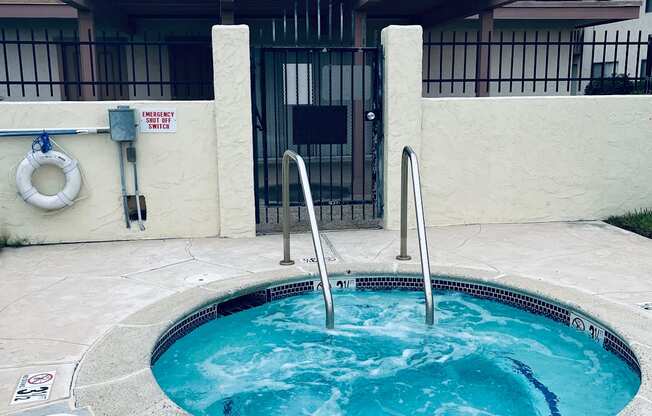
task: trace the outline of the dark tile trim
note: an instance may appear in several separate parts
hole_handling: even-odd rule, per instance
[[[298,282],[274,286],[222,302],[217,302],[194,312],[177,323],[164,334],[155,345],[150,362],[153,366],[163,353],[176,341],[200,326],[212,320],[273,301],[321,289],[317,280],[307,280]],[[512,290],[492,286],[488,284],[473,283],[439,277],[432,281],[433,290],[462,292],[480,298],[492,300],[507,304],[570,326],[570,310],[559,305]],[[423,281],[420,277],[371,275],[355,278],[355,290],[400,290],[419,291],[423,290]],[[605,328],[604,348],[613,353],[624,361],[641,376],[640,366],[634,354],[624,341]],[[335,284],[336,289],[340,284]],[[345,287],[350,285],[340,285]]]
[[[511,305],[533,313],[542,315],[570,326],[570,311],[554,304],[513,291],[475,283],[470,283],[439,278],[432,281],[433,290],[462,292],[480,298],[490,299]],[[356,279],[356,289],[361,290],[388,290],[392,289],[405,290],[423,290],[423,282],[421,278],[390,276],[385,277],[364,277]]]

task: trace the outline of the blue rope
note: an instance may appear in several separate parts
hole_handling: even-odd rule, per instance
[[[46,153],[52,150],[52,145],[50,141],[49,134],[45,131],[32,141],[32,151],[34,152],[41,151],[42,153]]]

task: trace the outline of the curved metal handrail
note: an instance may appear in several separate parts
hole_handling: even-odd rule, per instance
[[[282,265],[291,265],[295,263],[290,257],[290,231],[289,190],[289,181],[290,161],[294,160],[297,166],[310,223],[312,236],[313,245],[316,257],[322,285],[322,289],[326,313],[326,325],[327,329],[334,329],[334,312],[331,289],[319,233],[307,172],[303,158],[293,151],[288,150],[283,154],[282,171],[282,187],[283,213],[282,217],[283,235],[283,246],[284,256],[280,263]]]
[[[410,146],[405,146],[402,153],[401,170],[401,209],[400,254],[395,258],[398,260],[410,260],[411,258],[407,253],[407,200],[408,162],[409,160],[412,174],[412,182],[416,215],[417,228],[422,271],[424,282],[424,287],[426,311],[426,325],[434,325],[434,305],[430,272],[428,249],[421,189],[418,159],[416,154]]]

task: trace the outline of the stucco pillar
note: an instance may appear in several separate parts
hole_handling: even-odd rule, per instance
[[[396,231],[400,226],[400,191],[401,157],[403,147],[409,145],[420,155],[422,108],[422,53],[423,35],[421,26],[388,26],[382,30],[381,39],[384,51],[384,93],[383,97],[384,149],[383,169],[384,173],[384,228]],[[412,202],[410,201],[408,218],[414,218]]]
[[[220,237],[255,237],[255,222],[253,176],[253,159],[249,37],[249,28],[244,25],[215,25],[212,30],[212,40],[213,58],[216,132],[217,136],[217,155],[220,228]]]

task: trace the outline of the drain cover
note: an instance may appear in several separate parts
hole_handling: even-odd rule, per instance
[[[196,285],[208,282],[211,282],[219,279],[219,276],[213,273],[202,273],[194,275],[188,277],[184,279],[186,283],[193,285]]]

